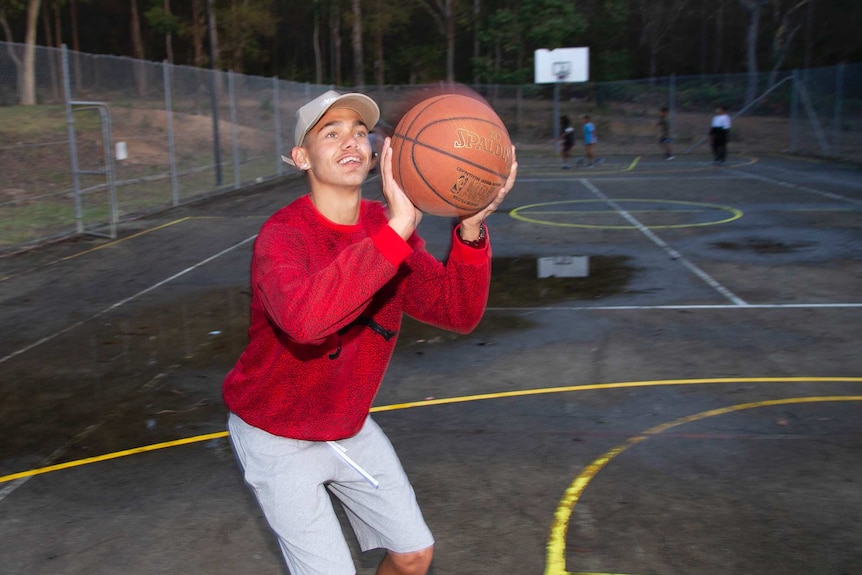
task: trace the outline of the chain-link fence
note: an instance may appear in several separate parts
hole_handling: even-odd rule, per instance
[[[216,193],[288,174],[289,169],[279,159],[291,146],[295,110],[305,102],[331,87],[42,47],[37,47],[34,82],[38,105],[22,106],[18,104],[25,80],[23,66],[24,44],[0,43],[0,254],[52,239],[85,233],[113,235],[119,222]],[[732,150],[737,153],[799,153],[862,162],[862,65],[759,75],[752,84],[748,75],[669,77],[632,81],[518,86],[486,85],[472,87],[493,105],[509,129],[521,155],[553,156],[558,114],[576,118],[589,113],[597,127],[602,154],[658,154],[658,109],[668,105],[676,154],[706,152],[705,138],[715,106],[722,103],[735,118],[731,134]],[[446,89],[445,85],[368,87],[365,91],[381,104],[383,129],[391,129],[411,102]]]

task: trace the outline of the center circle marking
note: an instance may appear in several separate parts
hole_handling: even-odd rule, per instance
[[[621,225],[608,225],[561,222],[534,216],[547,215],[551,213],[564,215],[569,214],[587,215],[591,213],[599,213],[594,210],[575,210],[571,211],[557,210],[550,212],[538,211],[542,208],[565,205],[596,204],[607,204],[603,199],[588,199],[586,200],[570,200],[532,204],[518,207],[510,211],[509,215],[513,218],[521,221],[543,225],[562,227],[598,229],[637,229],[637,226],[631,224]],[[674,200],[640,199],[614,199],[615,204],[671,204],[672,209],[659,210],[667,213],[684,211],[679,207],[697,208],[701,211],[708,211],[717,212],[720,217],[717,219],[699,222],[653,225],[643,224],[643,227],[650,229],[665,229],[699,227],[715,225],[731,222],[742,217],[743,212],[733,207],[715,204]],[[613,213],[619,215],[619,210],[613,210]],[[638,209],[627,210],[630,213]]]

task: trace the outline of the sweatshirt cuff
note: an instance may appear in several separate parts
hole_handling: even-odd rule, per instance
[[[384,225],[372,238],[373,243],[386,259],[396,267],[400,265],[413,251],[406,241],[401,238],[390,226]]]
[[[488,253],[490,249],[490,232],[485,225],[486,235],[479,247],[471,247],[464,244],[460,239],[457,233],[459,225],[452,230],[452,242],[451,253],[456,256],[459,261],[471,265],[481,265],[486,263],[488,259]]]

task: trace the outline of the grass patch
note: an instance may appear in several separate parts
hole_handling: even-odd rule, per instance
[[[64,106],[52,105],[36,105],[34,106],[10,106],[0,107],[0,140],[8,143],[17,140],[25,140],[29,141],[40,140],[45,138],[56,139],[58,135],[65,137],[67,132],[66,111]],[[90,113],[76,113],[75,118],[75,125],[77,130],[98,130],[101,123],[100,117],[96,112]]]

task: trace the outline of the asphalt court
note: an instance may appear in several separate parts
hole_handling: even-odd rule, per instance
[[[489,224],[495,258],[528,260],[544,256],[589,256],[593,262],[613,261],[622,286],[587,297],[536,299],[489,307],[485,320],[471,336],[448,337],[407,327],[375,404],[374,417],[392,438],[437,540],[433,574],[511,573],[657,575],[739,573],[862,573],[862,353],[862,180],[859,167],[786,157],[733,156],[725,166],[713,166],[706,156],[607,157],[599,167],[561,170],[558,158],[524,156],[515,190]],[[117,241],[82,239],[0,259],[0,432],[0,574],[284,573],[279,552],[242,481],[227,442],[218,386],[244,344],[248,261],[254,236],[263,219],[301,192],[301,182],[291,180],[224,195],[126,225]],[[450,221],[426,216],[419,229],[433,253],[445,255]],[[356,553],[358,574],[372,574],[380,553]],[[372,179],[365,195],[380,196]]]

